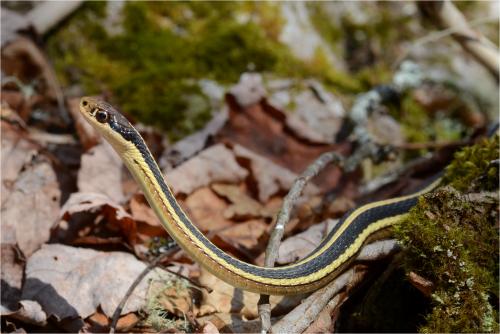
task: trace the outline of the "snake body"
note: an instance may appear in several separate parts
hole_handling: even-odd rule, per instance
[[[405,218],[410,208],[416,204],[419,196],[435,188],[441,182],[438,177],[424,186],[421,190],[409,195],[366,204],[347,213],[312,253],[299,262],[286,266],[274,268],[259,267],[239,260],[221,250],[202,234],[180,207],[144,141],[140,135],[127,119],[108,103],[93,98],[85,97],[80,101],[80,112],[84,117],[115,149],[141,187],[149,203],[172,238],[196,261],[216,276],[236,287],[257,293],[278,295],[303,293],[315,290],[325,285],[341,273],[354,259],[365,243],[376,239],[385,230]]]

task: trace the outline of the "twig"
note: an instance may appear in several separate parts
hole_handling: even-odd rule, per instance
[[[163,265],[159,265],[160,268],[172,274],[189,282],[192,286],[197,288],[201,290],[201,289],[205,289],[208,293],[210,293],[214,290],[212,288],[202,285],[199,284],[195,282],[189,278],[164,266]]]
[[[407,58],[412,51],[422,47],[424,44],[435,42],[445,37],[458,33],[460,29],[456,27],[451,27],[438,31],[430,33],[422,37],[415,40],[397,59],[390,68],[394,69],[398,68],[402,61]],[[486,18],[481,18],[472,20],[468,23],[471,28],[485,24],[498,22],[498,17],[488,17]]]
[[[348,292],[353,289],[362,282],[369,270],[358,270],[366,267],[357,265],[346,271],[336,278],[325,287],[315,292],[288,314],[275,324],[272,328],[273,333],[301,333],[310,326],[322,310],[329,305],[332,308],[339,306],[347,297],[339,298],[331,303],[329,302],[338,295],[341,291]],[[355,262],[375,261],[392,255],[400,249],[394,239],[390,239],[375,242],[364,246],[356,258]]]
[[[335,295],[336,295],[347,286],[352,288],[362,281],[367,271],[356,271],[355,267],[343,273],[325,287],[315,292],[307,298],[298,306],[279,321],[272,327],[273,333],[301,333],[315,320],[317,316]]]
[[[343,162],[343,157],[335,152],[328,152],[323,154],[310,165],[294,182],[289,192],[284,199],[280,212],[278,213],[277,220],[266,249],[265,262],[264,266],[269,267],[273,267],[278,256],[278,251],[280,243],[284,233],[285,224],[289,221],[293,206],[301,194],[304,188],[309,181],[328,165],[333,162],[337,164]],[[271,327],[270,316],[270,312],[271,308],[269,302],[269,296],[265,295],[261,295],[258,305],[259,315],[261,320],[263,333],[267,333]]]
[[[173,250],[166,253],[162,254],[157,257],[150,263],[148,265],[138,276],[131,285],[113,313],[112,320],[109,333],[111,334],[115,333],[117,323],[123,309],[128,299],[135,289],[140,283],[144,277],[160,263],[166,258],[172,254]]]
[[[500,65],[498,48],[482,34],[473,30],[461,12],[455,6],[450,0],[436,2],[424,1],[416,3],[420,8],[433,19],[435,24],[443,28],[453,29],[452,37],[461,45],[463,49],[471,55],[491,73],[498,83],[500,77],[499,70]]]
[[[455,147],[462,146],[470,144],[470,140],[460,140],[456,141],[445,141],[429,142],[425,142],[417,143],[419,142],[411,143],[405,143],[394,145],[393,144],[394,148],[406,150],[432,149],[440,149],[448,147]]]

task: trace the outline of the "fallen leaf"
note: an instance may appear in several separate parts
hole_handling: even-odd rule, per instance
[[[92,148],[81,157],[81,167],[78,176],[77,184],[80,192],[89,193],[103,193],[116,202],[121,203],[125,200],[121,180],[123,163],[118,155],[108,143],[103,141],[102,143]]]
[[[91,124],[86,121],[79,111],[80,97],[75,98],[71,98],[67,100],[68,109],[74,121],[77,134],[83,147],[87,150],[91,148],[101,142],[101,137],[97,131],[97,130],[93,128]]]
[[[14,184],[11,194],[3,204],[0,213],[2,218],[0,223],[2,230],[1,243],[18,244],[24,255],[29,256],[45,242],[49,240],[51,227],[56,223],[59,213],[60,191],[55,173],[50,164],[41,157],[40,157],[25,167]]]
[[[33,324],[39,326],[45,326],[47,321],[47,316],[40,305],[40,304],[35,301],[29,300],[19,300],[19,306],[17,310],[13,312],[4,313],[2,309],[2,315],[8,315],[8,316],[19,320],[26,323]]]
[[[5,76],[14,76],[23,82],[29,82],[38,81],[38,93],[42,96],[44,100],[58,101],[62,100],[63,94],[59,85],[53,68],[39,47],[30,38],[20,37],[2,48],[2,71]],[[27,106],[20,109],[20,117],[27,121],[32,110],[36,109],[34,103],[34,99],[30,98]]]
[[[298,176],[289,170],[277,165],[271,161],[247,149],[240,145],[236,145],[232,148],[237,158],[247,160],[254,179],[257,184],[258,197],[261,202],[265,202],[272,196],[280,192],[288,191],[296,178]],[[319,192],[318,188],[312,184],[308,184],[304,190],[304,194],[311,195],[315,194]]]
[[[261,73],[249,72],[244,72],[240,77],[239,82],[230,89],[229,93],[232,95],[239,106],[244,108],[258,103],[266,96],[266,91],[263,85],[263,79]]]
[[[26,278],[22,293],[23,299],[35,300],[40,304],[48,316],[53,315],[59,319],[79,317],[86,318],[95,312],[99,305],[107,317],[112,316],[117,306],[136,277],[145,269],[146,264],[138,260],[130,254],[119,252],[100,252],[90,249],[78,248],[57,244],[49,244],[44,246],[28,259],[26,267]],[[157,268],[146,276],[136,288],[122,310],[122,314],[138,311],[145,305],[146,292],[149,280],[160,277],[165,280],[172,279],[170,274]]]
[[[230,184],[213,184],[211,187],[218,195],[225,198],[232,203],[224,212],[224,216],[229,219],[236,220],[245,220],[253,218],[268,217],[272,217],[272,213],[267,208],[263,207],[260,203],[249,196],[238,186]]]
[[[247,250],[253,250],[262,244],[262,237],[267,231],[269,226],[264,221],[256,219],[251,220],[239,223],[229,228],[223,230],[217,233],[219,237],[223,239],[227,242],[239,248],[243,247]]]
[[[191,194],[194,190],[215,182],[220,182],[237,183],[243,180],[249,173],[237,163],[233,153],[222,144],[219,144],[208,148],[168,173],[166,178],[175,194]]]
[[[122,206],[111,200],[108,196],[98,193],[72,193],[69,198],[60,210],[60,216],[66,221],[70,221],[71,217],[77,213],[86,212],[94,213],[101,212],[106,218],[110,224],[114,224],[127,238],[131,244],[134,244],[136,236],[136,226],[135,222]]]
[[[131,214],[135,222],[137,230],[137,241],[140,243],[148,244],[152,237],[167,237],[168,235],[157,216],[147,203],[147,202],[143,194],[135,194],[129,203]],[[136,249],[136,254],[141,253],[138,247]]]
[[[153,209],[152,210],[145,198],[143,194],[137,194],[133,196],[129,203],[130,207],[131,214],[134,220],[143,222],[148,224],[152,226],[161,226],[161,224]]]
[[[312,226],[305,231],[288,238],[282,242],[279,249],[277,263],[280,264],[286,264],[291,263],[303,258],[312,252],[328,234],[333,228],[337,224],[338,220],[329,219],[321,223]]]
[[[1,314],[3,315],[7,312],[18,310],[18,303],[20,300],[23,275],[23,266],[19,258],[19,255],[15,245],[2,243],[1,246],[1,273],[0,271],[1,279],[1,302],[2,310]]]
[[[238,314],[248,319],[252,319],[258,316],[257,304],[260,297],[256,294],[238,289],[221,280],[202,268],[199,280],[201,285],[210,287],[214,290],[210,293],[205,290],[202,291],[203,296],[198,316],[208,315],[214,313],[225,313]],[[270,302],[272,306],[272,312],[274,316],[286,314],[290,310],[301,302],[305,295],[293,295],[291,296],[270,296]]]
[[[331,144],[335,142],[335,138],[343,123],[345,111],[340,100],[332,94],[326,91],[319,82],[311,80],[307,82],[307,88],[295,94],[291,103],[294,107],[290,114],[286,115],[286,126],[293,131],[295,135],[313,143],[324,144]]]
[[[93,333],[100,332],[108,332],[111,324],[110,319],[106,315],[99,311],[98,311],[86,319],[90,324],[91,326],[88,330]],[[129,313],[119,318],[116,324],[116,330],[121,332],[128,331],[136,325],[140,320],[138,316],[134,313]]]
[[[204,334],[219,334],[219,330],[217,328],[212,322],[208,321],[206,321],[202,328],[201,332]]]
[[[233,146],[238,145],[243,146],[255,154],[265,158],[282,167],[296,174],[301,173],[320,155],[328,151],[335,151],[341,154],[347,154],[350,147],[349,143],[329,145],[312,144],[294,135],[287,127],[285,123],[288,115],[282,111],[271,106],[264,101],[243,109],[233,103],[231,99],[227,99],[230,107],[229,120],[217,136],[217,140]],[[337,185],[341,173],[339,168],[329,168],[318,175],[313,181],[319,187],[325,191]]]
[[[225,218],[223,213],[227,209],[228,205],[225,201],[220,198],[208,187],[204,187],[195,191],[189,196],[188,196],[184,202],[184,206],[188,215],[200,230],[205,231],[216,232],[224,228],[232,226],[233,222]]]
[[[206,146],[210,139],[217,134],[224,125],[228,118],[228,111],[226,106],[221,111],[215,114],[211,121],[208,122],[203,129],[189,136],[188,136],[177,142],[165,151],[159,161],[161,167],[165,170],[165,167],[169,165],[173,166],[177,166],[181,163],[192,157]]]
[[[24,165],[30,162],[33,157],[37,154],[39,147],[34,143],[30,141],[18,131],[17,127],[6,122],[2,121],[1,124],[1,153],[0,157],[1,165],[1,201],[2,205],[8,198],[15,182],[18,177],[20,172]]]
[[[217,332],[209,332],[212,333],[260,333],[261,331],[261,324],[260,320],[246,320],[245,317],[239,314],[222,313],[218,313],[211,315],[202,317],[195,319],[203,326],[207,326],[207,322],[213,325],[208,328],[212,330],[214,325]]]

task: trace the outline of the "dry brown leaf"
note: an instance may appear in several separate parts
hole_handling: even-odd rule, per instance
[[[201,230],[215,232],[227,227],[232,226],[234,223],[224,217],[223,213],[227,208],[228,206],[226,202],[218,197],[210,188],[205,187],[195,191],[189,196],[186,198],[184,207],[186,208],[187,213],[193,221]]]
[[[249,172],[244,169],[237,163],[233,153],[222,144],[219,144],[208,148],[168,173],[166,178],[175,194],[184,194],[189,195],[196,189],[206,186],[212,183],[219,182],[237,183],[245,179]]]
[[[15,245],[2,243],[1,246],[1,273],[0,271],[1,279],[1,314],[3,315],[7,312],[18,310],[18,303],[20,299],[23,275],[23,266],[20,261],[18,251]]]
[[[116,202],[121,203],[124,201],[124,196],[121,179],[122,173],[122,162],[119,156],[107,142],[104,142],[92,148],[81,157],[81,167],[78,176],[78,188],[80,192],[89,193],[103,193]]]
[[[317,82],[312,80],[307,82],[308,88],[295,94],[293,100],[295,106],[293,112],[287,115],[286,122],[287,127],[293,130],[294,134],[299,137],[314,143],[327,144],[335,143],[335,138],[342,125],[345,111],[340,100],[332,94],[328,92]]]
[[[157,216],[147,203],[143,194],[135,194],[129,203],[131,214],[136,224],[137,230],[137,242],[140,244],[147,244],[152,237],[167,237],[168,235]],[[142,245],[138,245],[135,249],[137,254],[142,254],[146,249],[141,250]]]
[[[1,214],[2,243],[18,244],[22,252],[28,257],[45,242],[48,241],[50,234],[50,229],[57,220],[59,213],[60,190],[55,173],[50,164],[45,160],[40,158],[27,165],[16,181],[10,195],[2,206],[0,214]]]
[[[261,202],[265,202],[269,200],[270,197],[280,192],[288,191],[296,178],[298,176],[292,172],[249,150],[240,145],[235,145],[233,150],[237,158],[246,159],[249,163],[249,167],[257,184],[258,197]],[[309,183],[304,190],[304,194],[313,195],[319,192],[317,187]]]
[[[80,99],[79,97],[77,98],[72,98],[68,99],[67,103],[68,107],[70,113],[73,118],[78,136],[83,147],[87,150],[91,148],[101,142],[101,137],[97,131],[88,123],[80,113],[79,109]]]
[[[164,168],[169,165],[176,166],[190,158],[203,149],[211,137],[217,134],[224,125],[228,118],[228,111],[225,106],[221,111],[214,115],[211,121],[208,122],[203,129],[191,135],[186,137],[172,145],[171,147],[166,150],[160,159],[160,166]]]
[[[94,333],[99,332],[103,332],[108,331],[111,323],[110,319],[104,314],[99,311],[90,316],[87,320],[92,327],[88,330]],[[134,313],[129,313],[119,318],[116,325],[116,330],[121,332],[130,330],[132,328],[140,321],[139,317]]]
[[[137,194],[133,196],[129,203],[130,207],[131,214],[134,220],[143,222],[149,225],[154,226],[161,226],[161,224],[153,209],[152,210],[145,198],[143,194]]]
[[[314,225],[305,231],[303,232],[288,238],[282,242],[279,249],[279,253],[277,261],[278,264],[284,264],[291,263],[303,258],[312,252],[335,226],[338,220],[329,219],[321,223]]]
[[[239,223],[229,228],[220,231],[217,235],[224,240],[237,248],[241,248],[241,246],[248,250],[252,250],[256,248],[260,244],[262,236],[267,232],[269,226],[265,222],[261,220],[255,219]]]
[[[54,70],[39,47],[35,44],[33,40],[24,37],[20,37],[2,48],[2,71],[5,76],[15,76],[23,82],[29,82],[38,81],[38,91],[44,100],[50,100],[55,101],[62,100],[63,95]],[[20,116],[26,121],[29,117],[34,105],[31,103],[27,103],[28,105],[21,109]]]
[[[215,327],[217,331],[216,333],[222,332],[223,333],[261,333],[261,324],[260,320],[246,320],[245,317],[239,314],[219,313],[195,319],[203,326],[206,326],[207,323],[211,323]],[[211,326],[208,328],[212,328]]]
[[[241,315],[248,319],[252,319],[258,316],[257,304],[259,299],[259,295],[254,293],[237,289],[225,282],[221,280],[202,268],[199,281],[203,286],[211,287],[213,290],[210,294],[206,290],[202,290],[203,298],[198,316],[208,315],[214,313],[236,313]],[[297,295],[293,296],[271,296],[270,299],[273,315],[278,316],[286,313],[301,302],[304,295]]]
[[[48,316],[53,315],[60,319],[71,317],[78,317],[85,318],[94,313],[99,305],[107,317],[111,317],[117,306],[134,280],[145,269],[146,264],[137,260],[134,256],[127,253],[117,252],[100,252],[89,249],[71,247],[58,244],[49,244],[44,246],[28,259],[26,267],[26,279],[22,293],[23,299],[35,300],[40,304]],[[161,277],[165,280],[172,279],[171,275],[159,269],[155,269],[146,276],[136,288],[121,313],[125,314],[139,310],[144,306],[147,286],[150,279]]]
[[[38,153],[38,146],[21,135],[16,126],[7,123],[7,122],[1,121],[1,153],[0,157],[1,165],[1,200],[2,206],[9,196],[15,181],[18,177],[20,172],[24,165],[30,162],[33,157]]]
[[[73,193],[60,210],[62,218],[69,222],[72,215],[82,212],[88,212],[93,213],[98,212],[102,212],[107,219],[109,223],[113,223],[127,238],[130,243],[134,243],[136,236],[136,226],[135,222],[122,206],[113,201],[105,195],[98,193],[80,193]]]
[[[213,184],[211,187],[218,195],[223,197],[232,203],[224,212],[224,216],[229,219],[236,220],[244,220],[253,218],[268,217],[272,217],[272,212],[244,192],[239,186],[227,184]]]
[[[204,324],[201,331],[204,334],[219,334],[219,330],[218,329],[212,322],[207,320]]]
[[[336,150],[340,154],[348,154],[349,144],[329,145],[313,145],[295,136],[287,129],[285,124],[287,116],[284,112],[271,106],[264,101],[258,104],[242,109],[228,96],[228,100],[230,108],[229,119],[219,135],[217,140],[233,145],[240,145],[260,156],[265,158],[294,173],[300,173],[324,152]],[[340,170],[336,168],[331,168],[317,176],[314,181],[322,189],[326,191],[336,185],[340,176]]]

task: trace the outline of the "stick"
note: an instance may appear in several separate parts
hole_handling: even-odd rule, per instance
[[[482,34],[473,30],[461,12],[457,9],[453,3],[447,0],[447,1],[432,2],[428,1],[417,2],[418,7],[431,17],[434,21],[434,23],[442,28],[449,29],[453,29],[452,37],[461,45],[463,49],[471,55],[491,73],[498,83],[500,78],[499,69],[500,65],[498,48]]]
[[[138,276],[131,285],[113,313],[112,320],[109,333],[114,334],[115,332],[117,323],[123,309],[128,299],[135,289],[140,283],[144,277],[160,263],[178,249],[176,246],[165,253],[158,256],[150,263],[148,265]]]
[[[264,267],[273,267],[277,258],[279,246],[284,233],[285,225],[290,219],[291,212],[294,204],[297,200],[308,182],[328,165],[331,163],[340,164],[344,158],[335,152],[328,152],[323,154],[310,165],[294,182],[289,192],[284,199],[281,210],[278,214],[276,222],[266,249],[265,262]],[[270,314],[271,309],[268,295],[261,295],[258,304],[258,309],[262,327],[262,333],[267,333],[271,327]]]

